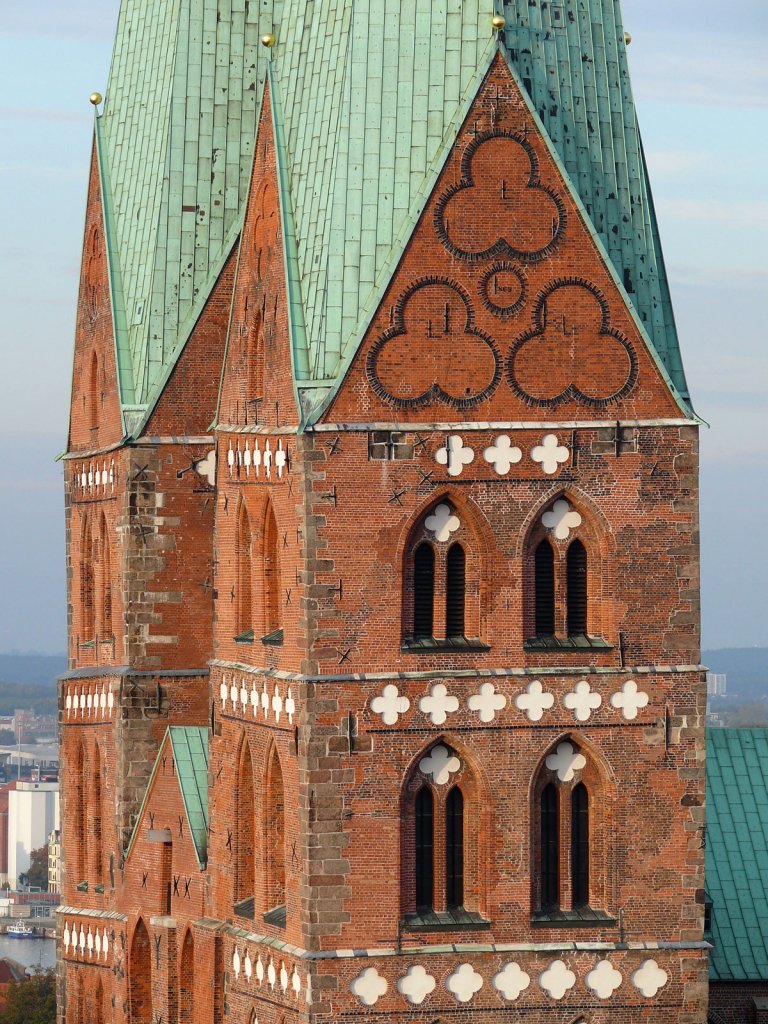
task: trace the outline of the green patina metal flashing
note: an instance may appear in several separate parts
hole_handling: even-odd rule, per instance
[[[768,729],[719,729],[707,730],[707,807],[706,888],[712,903],[710,977],[712,981],[768,981]]]
[[[125,856],[129,857],[137,839],[139,829],[155,778],[160,768],[166,744],[169,740],[172,748],[176,776],[180,789],[191,836],[195,846],[197,860],[201,870],[205,868],[207,861],[207,847],[209,816],[208,801],[208,732],[206,728],[189,726],[168,727],[154,766]]]
[[[113,273],[121,276],[117,348],[129,429],[138,427],[163,386],[216,279],[244,213],[262,88],[268,69],[276,145],[295,384],[306,422],[313,419],[339,384],[422,210],[499,41],[603,250],[677,399],[691,413],[632,94],[619,0],[508,0],[503,6],[508,27],[497,38],[490,25],[499,4],[491,0],[266,0],[259,4],[238,0],[136,0],[123,4],[105,107],[100,121],[102,180],[108,182],[114,250]],[[274,48],[263,48],[258,38],[272,30],[278,39]]]

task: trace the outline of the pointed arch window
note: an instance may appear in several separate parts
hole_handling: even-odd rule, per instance
[[[282,644],[284,637],[282,615],[281,568],[279,534],[273,506],[270,501],[267,506],[264,523],[263,554],[263,590],[264,628],[263,643],[277,645]]]
[[[449,548],[446,558],[446,638],[450,640],[465,637],[465,598],[466,576],[466,557],[464,549],[461,544],[455,543]]]
[[[535,555],[535,631],[537,637],[552,636],[555,632],[555,588],[554,555],[553,549],[548,540],[544,539],[536,546]]]
[[[404,928],[426,932],[435,926],[470,927],[485,926],[484,851],[481,840],[485,832],[484,821],[485,801],[480,800],[477,781],[470,767],[449,747],[439,742],[428,749],[406,781],[402,795],[401,870],[401,902]],[[437,782],[431,771],[430,764],[439,766]]]
[[[612,830],[604,808],[597,819],[596,809],[601,803],[602,784],[595,763],[572,740],[560,740],[544,759],[534,782],[532,817],[537,824],[532,843],[532,925],[544,925],[583,920],[586,910],[590,920],[613,921],[604,908],[609,890],[609,852],[607,842]],[[562,766],[570,757],[572,768],[562,772]]]
[[[586,635],[588,630],[587,623],[587,555],[586,549],[580,540],[574,539],[568,548],[566,558],[567,600],[567,633],[570,637]]]
[[[144,921],[140,918],[136,926],[130,948],[128,983],[130,1018],[130,1024],[152,1024],[152,976],[150,940]]]
[[[414,653],[456,649],[484,651],[489,649],[481,640],[481,547],[468,515],[461,514],[445,499],[437,502],[415,522],[404,551],[402,617],[403,621],[402,650]]]
[[[560,870],[559,847],[560,839],[558,805],[558,795],[555,787],[551,782],[543,790],[540,803],[541,857],[540,867],[541,887],[541,905],[544,910],[551,910],[560,906],[560,887],[559,880]]]
[[[74,832],[73,841],[67,846],[67,852],[73,851],[72,867],[75,878],[69,877],[70,884],[76,885],[85,880],[87,876],[87,862],[86,858],[87,838],[87,814],[88,794],[87,761],[84,747],[81,742],[77,752],[76,763],[74,801]]]
[[[241,502],[238,514],[236,540],[236,581],[235,592],[236,602],[235,641],[242,643],[252,642],[253,638],[252,575],[252,539],[249,515],[245,503]]]
[[[99,424],[99,385],[98,358],[95,351],[91,355],[88,380],[88,413],[89,429],[96,430]]]
[[[98,885],[103,884],[102,816],[102,788],[101,759],[98,745],[94,745],[93,761],[89,799],[91,812],[90,817],[90,835],[88,839],[88,846],[91,852],[91,880]]]
[[[99,635],[102,640],[109,640],[113,635],[112,594],[112,578],[111,555],[109,533],[105,515],[102,513],[99,526],[99,590],[98,613],[100,621],[99,626]]]
[[[83,517],[81,529],[80,558],[80,634],[79,641],[81,646],[85,644],[93,646],[95,639],[95,601],[94,542],[91,517],[87,514]]]
[[[589,905],[589,801],[587,789],[582,782],[573,788],[571,795],[571,859],[572,903],[574,908],[580,909]]]
[[[254,794],[254,773],[249,743],[245,739],[241,749],[237,775],[236,812],[237,831],[235,841],[235,911],[238,915],[253,918],[254,912],[255,862],[254,852],[256,836]]]
[[[564,498],[558,498],[541,513],[527,538],[524,554],[525,606],[524,610],[525,646],[530,649],[582,650],[586,648],[608,648],[612,645],[602,635],[610,625],[610,601],[596,598],[610,590],[610,581],[603,576],[606,570],[603,548],[605,541],[598,536],[589,517],[576,509]]]
[[[287,918],[286,899],[286,845],[285,822],[285,794],[281,763],[276,747],[273,746],[268,762],[265,786],[263,835],[264,839],[265,889],[265,899],[267,911],[263,918],[268,923],[284,927]]]
[[[414,567],[413,630],[414,639],[420,640],[432,637],[433,633],[435,574],[435,562],[434,551],[430,543],[424,542],[417,547],[414,558]]]
[[[434,896],[434,800],[432,792],[428,787],[424,786],[417,795],[415,805],[414,837],[415,841],[415,897],[417,911],[432,908]]]
[[[463,907],[464,901],[464,801],[461,789],[457,785],[450,790],[446,801],[446,903],[449,910]]]

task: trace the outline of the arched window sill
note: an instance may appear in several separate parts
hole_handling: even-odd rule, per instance
[[[284,632],[282,628],[274,630],[260,638],[262,645],[269,646],[282,646],[284,642]]]
[[[524,650],[544,650],[577,651],[588,649],[613,650],[613,645],[601,637],[582,634],[568,637],[548,636],[540,636],[528,638],[524,643]]]
[[[403,931],[422,932],[431,932],[465,930],[486,930],[491,928],[491,922],[485,919],[477,912],[467,911],[462,908],[456,908],[445,912],[436,912],[432,910],[422,910],[418,912],[406,914],[402,920],[402,927]]]
[[[491,650],[490,646],[484,643],[478,638],[457,637],[441,639],[436,639],[429,637],[407,638],[401,643],[401,653],[425,653],[465,651],[470,652],[485,652]]]
[[[250,896],[234,904],[233,911],[236,916],[250,920],[253,920],[255,916],[255,901],[253,896]]]
[[[589,907],[577,908],[579,909],[565,910],[555,909],[544,911],[536,911],[531,916],[531,927],[577,927],[616,926],[616,919],[604,911],[593,909]]]
[[[287,919],[287,912],[285,904],[268,910],[263,916],[264,923],[272,925],[281,928],[285,928]]]

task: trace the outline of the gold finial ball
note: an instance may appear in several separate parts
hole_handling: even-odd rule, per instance
[[[630,33],[625,31],[624,35],[625,45],[629,46],[632,41],[632,37]]]
[[[495,31],[500,31],[505,28],[506,22],[504,17],[500,15],[495,15],[492,19],[492,26]]]
[[[98,92],[93,92],[89,98],[91,105],[97,106],[102,103],[103,96]]]
[[[276,42],[276,38],[274,34],[270,33],[261,36],[261,42],[265,47],[270,48],[274,46]]]

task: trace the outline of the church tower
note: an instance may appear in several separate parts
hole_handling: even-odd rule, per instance
[[[61,1023],[290,1024],[552,1020],[553,1024],[705,1024],[707,955],[703,939],[704,711],[698,616],[697,420],[688,395],[631,91],[619,0],[255,3],[123,3],[110,82],[95,132],[66,468],[71,670],[60,684],[66,858],[59,959]]]

